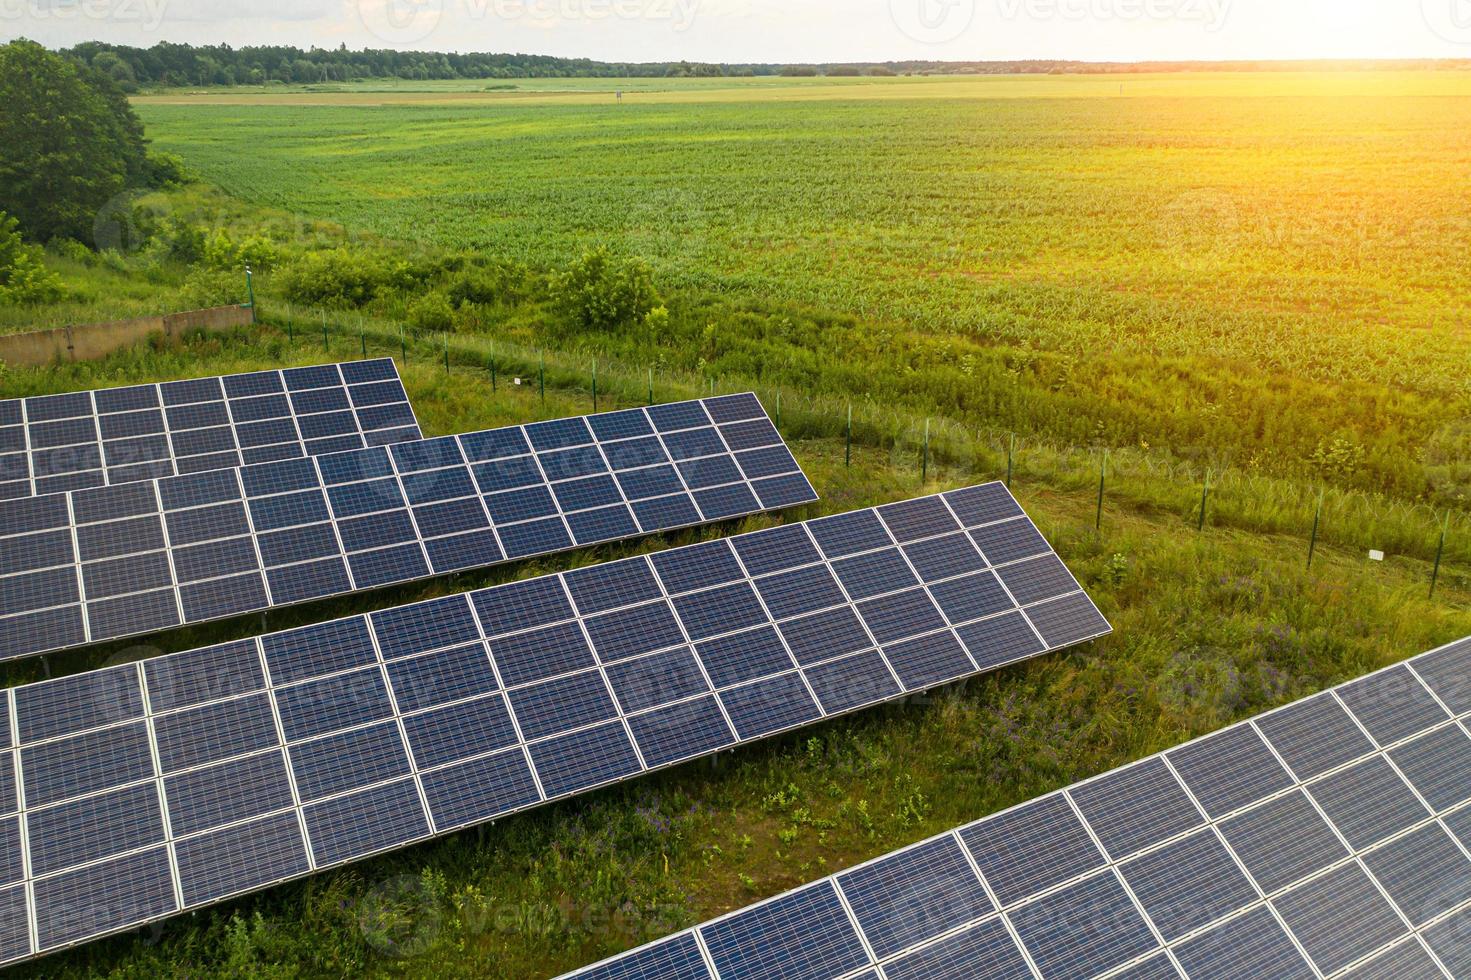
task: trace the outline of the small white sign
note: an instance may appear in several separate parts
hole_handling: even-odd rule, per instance
[[[513,378],[513,384],[516,386],[520,386],[523,382],[520,377]]]
[[[1385,552],[1378,550],[1370,550],[1369,555],[1369,560],[1376,562],[1381,562],[1385,560]]]

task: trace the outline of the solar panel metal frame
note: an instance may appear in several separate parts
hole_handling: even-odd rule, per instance
[[[746,393],[563,419],[201,474],[0,502],[0,554],[27,565],[0,578],[0,660],[48,653],[588,546],[719,521],[814,501],[816,495],[754,394]],[[681,451],[692,435],[717,453],[685,456]],[[32,561],[31,545],[50,541],[49,549]]]
[[[1020,965],[1016,976],[1073,976],[1067,969],[1044,970],[1018,923],[1029,910],[1073,896],[1087,883],[1103,883],[1122,897],[1111,921],[1090,922],[1083,916],[1054,916],[1057,955],[1098,955],[1126,919],[1148,930],[1149,944],[1086,975],[1098,978],[1273,976],[1327,977],[1464,975],[1471,952],[1464,940],[1471,914],[1471,643],[1469,637],[1036,799],[566,975],[579,980],[669,976],[698,949],[700,967],[678,974],[684,980],[723,980],[706,934],[714,927],[750,919],[756,911],[809,894],[836,894],[848,915],[826,931],[799,929],[760,937],[769,943],[796,942],[812,948],[838,948],[856,936],[865,958],[834,972],[801,973],[807,980],[909,977],[904,964],[923,962],[986,926]],[[1240,847],[1239,822],[1285,804],[1333,833],[1334,856],[1310,862],[1277,887],[1263,887]],[[1400,815],[1371,840],[1354,843],[1329,812],[1345,800],[1388,813],[1383,794],[1336,799],[1327,787],[1371,766],[1391,772],[1397,792],[1423,810]],[[894,879],[887,908],[929,928],[922,938],[878,956],[879,941],[864,925],[851,881],[877,875]],[[924,879],[903,883],[902,871],[936,848],[965,859],[968,885],[983,888],[990,906],[982,915],[951,914],[958,901],[951,888],[923,892]],[[1248,742],[1262,746],[1261,767],[1280,767],[1283,779],[1263,780],[1233,804],[1212,814],[1194,788],[1220,775],[1244,785],[1246,765],[1222,767],[1218,747],[1240,761],[1239,746]],[[1093,806],[1109,798],[1136,808],[1123,816],[1145,835],[1112,851],[1098,822],[1119,815]],[[1076,827],[1093,854],[1084,867],[1046,852]],[[1214,855],[1216,874],[1190,887],[1191,859],[1181,849],[1198,841]],[[1195,816],[1170,828],[1160,788],[1189,798]],[[1017,889],[993,865],[1006,857],[1030,866],[1042,876]],[[1266,823],[1259,831],[1269,849],[1295,845],[1295,833]],[[1452,745],[1453,759],[1411,761],[1411,754],[1433,741]],[[1130,780],[1157,783],[1152,795],[1114,797],[1111,787]],[[766,978],[771,946],[749,959],[741,976]],[[1208,904],[1227,881],[1244,883],[1245,888]],[[1336,726],[1344,720],[1354,748],[1344,752]],[[1199,921],[1172,923],[1161,915],[1182,912]],[[1014,851],[984,847],[987,840],[1005,841]],[[1201,769],[1188,776],[1183,760],[1200,761]],[[1154,891],[1160,882],[1175,888],[1173,896]],[[946,960],[951,971],[977,968]]]
[[[775,565],[808,557],[802,567],[832,568],[834,559],[815,542],[855,517],[895,539],[888,529],[916,502],[955,515],[947,500],[988,501],[979,531],[1031,523],[1000,483],[791,525],[231,643],[14,688],[1,701],[10,748],[0,750],[14,777],[0,780],[0,809],[0,834],[15,826],[26,900],[25,959],[389,850],[924,690],[978,672],[969,652],[964,670],[909,687],[891,675],[890,691],[828,711],[813,693],[806,671],[852,658],[841,652],[715,691],[703,661],[695,660],[705,691],[669,689],[646,705],[625,709],[608,672],[631,663],[644,663],[655,680],[675,677],[659,658],[691,648],[678,599],[726,589],[711,579],[727,567],[743,585],[788,574]],[[89,854],[81,869],[101,873],[120,861],[153,861],[160,874],[166,853],[173,894],[167,910],[151,906],[120,922],[100,914],[85,934],[58,934],[45,903],[78,870],[56,855],[61,818],[33,819],[77,806],[105,808],[115,794],[143,790],[145,797],[122,808],[123,830],[147,823],[137,813],[156,809],[164,826],[158,838],[127,837],[125,850]],[[300,864],[289,866],[273,852],[270,878],[190,902],[181,868],[220,834],[248,835],[270,820],[298,837]],[[813,705],[809,715],[743,737],[726,709],[724,695],[754,689],[773,677],[793,679]],[[520,696],[577,675],[600,683],[615,712],[611,719],[574,717],[535,740],[524,733],[548,703],[571,704],[572,698],[549,698],[525,715]],[[644,605],[667,606],[680,632],[669,644],[605,660],[594,622]],[[521,654],[552,652],[551,631],[559,630],[590,654],[593,666],[507,681]],[[695,731],[678,710],[713,702],[724,731],[681,754],[649,759],[666,735]],[[275,795],[243,776],[226,778],[212,795],[180,785],[180,778],[205,780],[248,759],[267,767],[284,760]],[[1064,600],[1091,609],[1083,634],[1049,647],[1040,637],[1014,659],[1025,659],[1108,632],[1107,624],[1070,575]],[[970,625],[946,623],[930,635],[975,638],[1012,617],[1030,625],[1029,613],[1014,606]],[[631,765],[549,789],[568,761],[621,758]],[[426,665],[463,680],[442,690],[412,672]],[[1002,574],[1040,560],[1062,564],[1044,541],[1045,553],[999,566]],[[228,819],[207,808],[201,823],[187,802],[202,797],[225,809]],[[344,849],[348,822],[370,839],[357,853]],[[501,718],[497,704],[511,730],[500,742],[480,740]],[[94,820],[86,841],[95,849],[110,823]],[[672,708],[676,721],[662,730],[641,727]],[[343,815],[363,799],[378,807],[373,816]],[[468,682],[464,665],[482,662],[479,687]],[[221,881],[234,865],[224,859],[208,879]],[[332,785],[334,774],[359,774],[355,785]],[[396,767],[385,766],[384,748],[397,742]],[[130,866],[131,877],[152,889],[154,880]],[[463,754],[436,757],[447,739]],[[754,578],[746,562],[760,563],[764,574]],[[228,810],[243,798],[257,809]],[[852,537],[829,537],[834,550]],[[8,947],[0,915],[0,951]]]
[[[23,398],[0,400],[0,499],[14,499],[249,465],[254,462],[297,457],[417,440],[422,436],[408,396],[358,405],[352,392],[390,382],[401,383],[394,360],[383,358]],[[109,447],[144,438],[161,438],[169,447],[165,456],[108,463]],[[41,446],[43,428],[83,420],[87,422],[92,438]],[[248,426],[289,419],[293,436],[244,446],[242,436]],[[286,401],[287,413],[260,419],[235,418],[251,400],[278,396]],[[229,447],[182,453],[180,444],[202,433],[229,430]],[[308,436],[302,422],[350,414],[352,429]],[[174,424],[171,416],[201,409],[206,405],[218,405],[224,420],[214,424]],[[157,425],[107,438],[108,421],[118,425],[147,413],[157,414]],[[334,390],[343,392],[342,407],[311,406],[312,398]],[[397,421],[378,425],[369,418],[390,407],[401,408]],[[213,399],[182,393],[189,387],[211,386],[219,393]],[[64,400],[86,409],[67,408],[62,416],[47,407]],[[73,459],[57,468],[45,461],[58,452]],[[75,456],[95,453],[96,466],[75,460]],[[359,375],[363,380],[348,380],[347,374]]]

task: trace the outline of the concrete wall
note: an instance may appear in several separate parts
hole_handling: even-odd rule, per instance
[[[147,339],[153,334],[161,334],[171,343],[176,342],[187,332],[194,330],[224,330],[252,323],[252,310],[246,306],[225,306],[208,309],[134,319],[60,328],[34,333],[0,336],[0,362],[17,367],[44,366],[58,361],[95,359]]]

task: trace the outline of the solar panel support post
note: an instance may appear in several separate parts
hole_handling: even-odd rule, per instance
[[[1207,470],[1205,476],[1198,518],[1197,533],[1203,532],[1207,512],[1208,498],[1211,480],[1211,472]]]
[[[1320,527],[1322,513],[1326,491],[1320,491],[1313,522],[1307,561],[1307,569],[1311,570]]]
[[[1108,453],[1105,449],[1101,462],[1095,526],[1095,531],[1101,531],[1101,523],[1106,481],[1108,460]]]
[[[853,411],[852,404],[850,401],[847,408],[846,438],[845,441],[845,467],[851,468],[852,443],[853,427]]]
[[[1444,550],[1449,528],[1451,512],[1447,511],[1442,527],[1430,584],[1429,597],[1433,599],[1438,582],[1438,577],[1443,558]]]

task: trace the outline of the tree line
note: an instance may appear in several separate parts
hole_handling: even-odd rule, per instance
[[[839,76],[915,74],[1036,74],[1168,72],[1200,70],[1219,71],[1471,68],[1471,60],[1448,61],[1196,62],[1107,63],[1038,60],[973,62],[908,61],[815,64],[658,62],[628,63],[513,53],[452,53],[373,49],[351,50],[344,45],[334,49],[267,46],[195,45],[160,42],[149,49],[88,41],[61,52],[105,75],[126,92],[145,87],[216,86],[331,83],[373,78],[423,80],[606,77]]]

